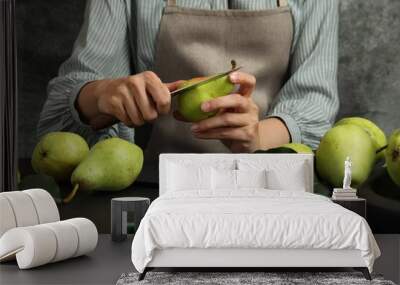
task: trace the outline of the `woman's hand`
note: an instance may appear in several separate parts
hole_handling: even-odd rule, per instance
[[[251,96],[256,84],[256,79],[253,75],[242,72],[235,72],[229,75],[232,83],[241,85],[237,93],[217,98],[203,103],[201,107],[204,112],[218,111],[216,116],[206,119],[192,125],[191,129],[195,137],[203,139],[219,139],[233,152],[251,152],[259,148],[259,108],[252,99]]]
[[[171,98],[170,91],[174,90],[180,82],[176,82],[168,84],[164,84],[156,74],[150,71],[146,71],[135,75],[117,79],[93,81],[82,88],[77,101],[78,109],[83,116],[94,129],[100,129],[113,124],[118,120],[131,127],[141,126],[146,122],[154,121],[159,115],[168,114],[171,106]]]

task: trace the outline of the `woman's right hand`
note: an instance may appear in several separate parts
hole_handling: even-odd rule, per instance
[[[82,88],[77,101],[77,107],[84,119],[95,129],[99,129],[104,128],[113,124],[118,120],[131,127],[141,126],[146,122],[152,122],[160,115],[168,114],[171,107],[171,97],[170,92],[176,89],[180,81],[164,84],[154,72],[146,71],[135,75],[117,79],[109,79],[90,82]]]

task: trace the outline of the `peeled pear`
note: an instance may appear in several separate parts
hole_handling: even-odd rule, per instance
[[[31,163],[35,172],[39,174],[44,174],[52,177],[58,181],[69,181],[71,174],[75,168],[85,157],[89,151],[88,145],[82,137],[74,133],[66,132],[52,132],[43,136],[36,145],[33,152]]]
[[[400,187],[400,129],[396,129],[391,135],[389,139],[389,143],[387,148],[385,152],[385,156],[387,168],[389,175],[395,184]]]
[[[344,118],[335,123],[335,126],[346,124],[353,124],[358,126],[364,129],[368,134],[371,138],[377,152],[377,159],[380,159],[384,157],[384,151],[379,151],[387,145],[387,139],[385,134],[376,124],[369,120],[361,117],[347,117],[349,118]]]
[[[63,201],[67,203],[72,200],[78,190],[87,191],[117,191],[122,190],[131,185],[136,179],[140,173],[143,165],[143,150],[138,146],[125,140],[118,138],[110,138],[101,141],[94,145],[86,157],[77,167],[73,172],[71,178],[71,182],[74,187],[73,191]]]
[[[356,187],[364,182],[368,177],[375,162],[375,146],[367,132],[362,128],[353,124],[343,124],[332,128],[324,135],[316,152],[316,168],[320,177],[334,187],[342,187],[344,175],[344,163],[346,157],[350,157],[352,161],[352,181],[351,186]]]
[[[308,146],[304,144],[298,143],[288,143],[281,146],[284,147],[289,148],[293,150],[297,153],[308,154],[313,154],[313,153],[312,149]]]
[[[201,107],[202,103],[213,99],[219,97],[227,95],[231,93],[234,89],[235,85],[231,83],[229,77],[227,75],[189,90],[179,95],[178,100],[178,110],[184,119],[191,122],[197,122],[213,116],[217,113],[215,112],[202,112]],[[201,80],[207,79],[204,77],[199,77],[188,80],[182,83],[178,88],[182,88],[193,84]]]

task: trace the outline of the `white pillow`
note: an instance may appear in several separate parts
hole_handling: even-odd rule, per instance
[[[271,169],[266,171],[267,188],[273,190],[301,191],[305,192],[307,188],[308,183],[307,182],[307,178],[304,164],[297,164],[295,167],[288,168],[283,171],[280,169]]]
[[[311,188],[309,176],[309,170],[307,162],[303,160],[281,159],[273,159],[266,160],[256,159],[242,159],[238,160],[238,170],[257,170],[264,169],[268,172],[266,174],[267,186],[268,189],[282,190],[305,191]]]
[[[215,190],[227,190],[232,191],[237,189],[236,172],[236,170],[228,169],[220,169],[212,168],[212,189]]]
[[[197,189],[211,189],[211,167],[190,165],[190,166],[179,164],[174,163],[170,162],[167,167],[168,167],[167,187],[168,191],[181,191]]]
[[[199,167],[212,167],[218,169],[237,169],[236,164],[236,159],[226,159],[220,158],[222,159],[216,159],[211,156],[210,157],[206,156],[202,157],[199,155],[193,155],[193,159],[189,158],[179,158],[169,159],[165,162],[167,167],[170,163],[182,165],[186,167],[196,166]],[[201,157],[201,159],[194,159],[197,157]]]
[[[265,169],[261,170],[236,170],[237,187],[240,189],[241,188],[267,188],[267,184],[266,171]]]

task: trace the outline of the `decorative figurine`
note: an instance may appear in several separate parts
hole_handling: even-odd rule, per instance
[[[350,157],[346,157],[346,159],[344,162],[344,173],[343,184],[342,188],[334,188],[333,194],[332,195],[332,199],[335,200],[346,200],[357,199],[357,189],[355,189],[351,187],[352,175],[352,162]]]
[[[348,190],[352,189],[351,186],[352,174],[351,172],[352,162],[350,157],[346,157],[346,159],[344,163],[344,174],[343,185],[343,189]]]

